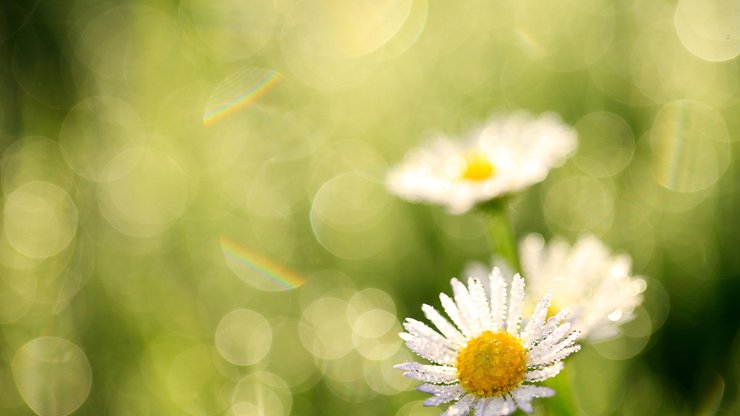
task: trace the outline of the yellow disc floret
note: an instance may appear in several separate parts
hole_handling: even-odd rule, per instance
[[[556,305],[553,303],[552,302],[548,308],[546,318],[548,318],[548,319],[554,316],[561,311],[561,308],[560,308]]]
[[[469,341],[459,354],[456,361],[457,374],[461,384],[466,390],[480,397],[486,397],[505,394],[517,387],[524,379],[526,372],[526,351],[518,338],[504,331],[491,332],[486,330],[479,336]]]
[[[488,179],[494,175],[495,171],[494,167],[485,154],[479,151],[471,151],[464,156],[465,162],[464,169],[462,173],[462,178],[465,179],[475,181],[482,181]]]

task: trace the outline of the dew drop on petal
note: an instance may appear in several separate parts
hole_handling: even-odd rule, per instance
[[[621,309],[617,309],[615,310],[607,315],[607,316],[610,321],[617,322],[622,316],[622,311]]]

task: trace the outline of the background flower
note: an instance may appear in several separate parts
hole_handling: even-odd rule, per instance
[[[481,128],[472,132],[465,141],[439,137],[409,153],[401,164],[390,172],[387,180],[389,189],[394,193],[405,199],[444,205],[453,213],[458,214],[465,212],[477,204],[510,194],[544,179],[551,168],[558,166],[576,148],[576,136],[574,131],[562,123],[555,114],[547,113],[536,117],[524,112],[517,112],[509,115],[493,117]]]
[[[568,319],[581,333],[581,338],[593,341],[609,338],[619,334],[619,326],[635,318],[634,311],[642,302],[646,284],[643,278],[633,275],[631,258],[625,254],[613,255],[599,239],[591,235],[582,236],[572,246],[561,239],[554,239],[548,245],[539,234],[531,234],[522,239],[519,250],[522,270],[527,282],[528,293],[535,299],[551,292],[552,300],[549,315],[555,314],[560,308],[567,307],[571,312]],[[488,286],[486,266],[482,263],[472,262],[467,265],[462,275],[479,278]],[[509,267],[504,261],[493,262],[505,270]],[[531,303],[527,306],[531,309],[535,305]]]
[[[552,291],[554,307],[568,307],[572,314],[570,319],[574,327],[581,331],[584,339],[595,340],[613,337],[619,333],[618,327],[634,318],[634,310],[641,304],[646,286],[645,280],[632,274],[632,260],[627,254],[613,255],[607,247],[598,239],[591,235],[582,236],[572,246],[560,239],[555,239],[546,245],[541,235],[533,234],[525,237],[520,244],[520,253],[523,272],[527,278],[528,287],[532,296]]]

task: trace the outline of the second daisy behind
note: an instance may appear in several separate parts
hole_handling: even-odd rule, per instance
[[[570,323],[561,323],[568,312],[564,310],[546,320],[550,299],[549,293],[540,300],[531,316],[523,323],[522,311],[524,303],[524,281],[519,275],[515,275],[508,293],[506,282],[499,269],[494,268],[491,274],[490,292],[487,293],[479,279],[470,278],[467,286],[454,278],[451,282],[455,299],[440,293],[441,304],[452,323],[430,305],[423,305],[422,311],[438,330],[433,329],[422,322],[409,318],[403,323],[406,330],[401,336],[412,351],[434,364],[411,362],[396,365],[408,377],[423,382],[417,389],[434,395],[424,402],[424,406],[434,406],[454,401],[443,414],[448,416],[469,414],[474,409],[477,416],[509,415],[519,408],[527,412],[533,411],[531,401],[537,397],[548,397],[555,394],[554,390],[535,384],[559,373],[563,367],[562,359],[581,348],[573,342],[578,336],[578,331],[571,331]]]

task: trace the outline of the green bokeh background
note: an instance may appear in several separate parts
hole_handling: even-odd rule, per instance
[[[387,194],[384,175],[411,148],[438,134],[461,137],[492,115],[523,109],[535,113],[554,111],[579,132],[580,150],[561,168],[511,201],[516,235],[536,232],[569,240],[590,232],[634,259],[633,270],[648,279],[645,302],[619,339],[585,347],[567,361],[578,414],[738,414],[740,367],[740,185],[740,6],[736,0],[393,1],[177,0],[36,2],[7,0],[0,7],[0,133],[3,218],[0,242],[0,414],[85,415],[435,415],[441,410],[421,408],[423,396],[391,366],[411,357],[397,337],[403,317],[421,318],[420,304],[433,303],[470,260],[490,261],[490,245],[477,215],[450,216],[438,207],[409,204]],[[239,104],[205,122],[220,100]],[[281,79],[260,90],[257,80],[267,75]]]

